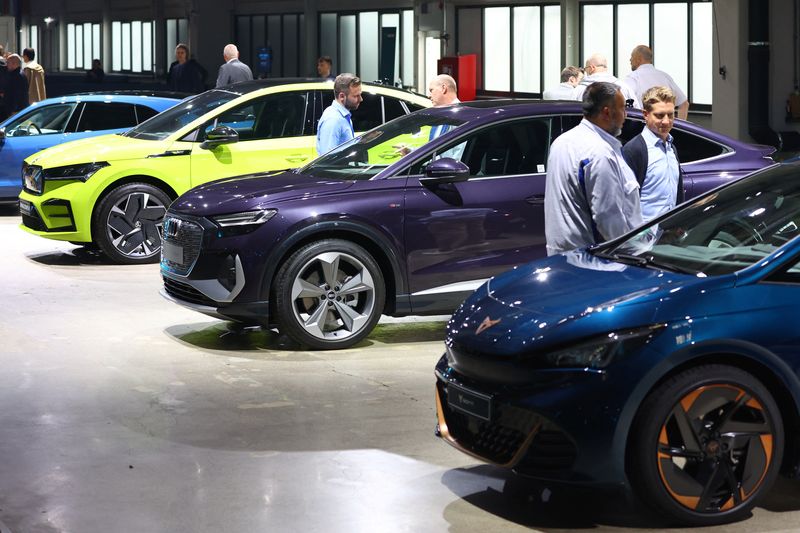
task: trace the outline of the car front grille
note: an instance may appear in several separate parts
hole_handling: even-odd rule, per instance
[[[440,405],[446,422],[449,435],[459,446],[489,461],[506,466],[516,467],[520,470],[530,474],[549,474],[570,468],[576,458],[577,452],[574,444],[560,429],[543,417],[526,409],[507,404],[497,404],[491,421],[482,420],[452,409],[448,405],[446,399],[446,386],[440,381],[437,386],[441,401]],[[533,439],[529,440],[533,433]]]
[[[197,223],[167,214],[164,220],[163,227],[163,241],[166,247],[171,245],[177,247],[181,252],[182,259],[169,258],[165,257],[166,252],[162,247],[162,257],[161,261],[162,267],[170,272],[180,275],[187,275],[191,270],[200,254],[203,235],[203,228]]]
[[[165,291],[171,296],[179,300],[198,305],[213,307],[217,307],[217,303],[200,292],[188,284],[164,276],[163,278]]]

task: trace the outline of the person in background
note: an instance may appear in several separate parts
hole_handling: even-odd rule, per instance
[[[11,54],[6,58],[7,62],[7,80],[5,93],[4,97],[8,114],[10,116],[23,109],[28,106],[28,83],[27,79],[22,71],[22,58],[16,54]]]
[[[5,120],[8,115],[5,105],[4,93],[5,93],[7,74],[7,64],[5,56],[5,48],[0,44],[0,121]]]
[[[569,66],[562,70],[560,75],[561,83],[557,86],[551,88],[543,92],[543,100],[579,100],[579,96],[578,85],[582,76],[580,71],[577,67]]]
[[[358,108],[362,100],[361,80],[352,73],[341,73],[334,79],[334,99],[330,106],[324,111],[318,123],[316,148],[319,155],[324,154],[342,143],[354,138],[354,128],[352,123],[351,112]]]
[[[632,71],[623,81],[641,101],[645,92],[653,86],[666,86],[672,91],[676,98],[677,118],[688,119],[689,102],[687,96],[667,73],[657,69],[653,65],[653,52],[647,45],[639,45],[633,49],[630,59],[630,63]]]
[[[176,61],[171,64],[168,72],[167,81],[168,88],[173,91],[196,94],[205,91],[205,80],[207,76],[207,71],[194,59],[190,58],[190,51],[186,44],[181,43],[176,46],[175,53]]]
[[[583,119],[578,125],[556,138],[551,145],[547,165],[544,208],[546,245],[548,256],[606,241],[624,234],[642,223],[638,184],[632,171],[625,162],[618,138],[626,117],[625,99],[618,85],[608,82],[596,82],[586,88],[583,98]]]
[[[457,94],[457,88],[455,80],[452,76],[445,74],[439,74],[431,80],[428,87],[429,93],[429,97],[432,102],[434,107],[440,107],[460,103]]]
[[[28,82],[28,103],[31,104],[46,99],[45,78],[45,70],[35,60],[36,55],[33,48],[24,48],[22,55],[25,62],[24,70],[24,74]]]
[[[104,79],[105,74],[100,59],[92,59],[92,68],[86,71],[86,81],[92,83],[102,83]]]
[[[317,75],[321,78],[332,80],[335,78],[332,74],[332,60],[330,56],[322,56],[318,58],[316,67]]]
[[[606,57],[600,53],[595,53],[587,59],[585,66],[586,75],[577,88],[579,92],[577,99],[581,100],[584,92],[588,86],[595,82],[599,81],[613,83],[619,87],[627,104],[630,99],[632,107],[641,109],[641,102],[638,96],[626,85],[619,80],[608,71],[608,63]]]
[[[678,156],[670,132],[674,124],[676,95],[667,87],[654,86],[643,94],[643,114],[645,121],[645,126],[640,134],[631,139],[623,148],[623,156],[633,172],[640,186],[640,200],[643,220],[648,221],[673,208],[685,199]]]
[[[237,47],[233,44],[228,44],[224,47],[223,54],[225,62],[219,69],[218,76],[215,87],[217,88],[239,82],[253,80],[253,75],[251,69],[244,63],[239,60],[239,52]]]

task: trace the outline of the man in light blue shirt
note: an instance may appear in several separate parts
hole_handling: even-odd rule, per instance
[[[617,85],[607,82],[596,82],[586,88],[583,97],[584,118],[577,126],[559,136],[552,144],[547,164],[544,210],[547,253],[551,255],[591,245],[615,238],[640,225],[642,221],[639,199],[639,186],[632,171],[623,159],[621,142],[615,138],[620,134],[626,117],[624,96]]]
[[[324,154],[343,143],[354,138],[354,128],[352,122],[351,112],[358,108],[362,100],[361,80],[355,75],[348,73],[344,73],[337,76],[334,82],[334,101],[322,114],[317,127],[317,140],[316,147],[318,155]]]
[[[642,132],[626,144],[622,151],[626,161],[633,171],[640,185],[640,200],[643,219],[647,221],[657,217],[663,213],[670,210],[683,201],[683,188],[678,157],[670,132],[673,126],[676,113],[676,95],[667,86],[655,86],[646,91],[643,96],[643,116],[646,124]]]

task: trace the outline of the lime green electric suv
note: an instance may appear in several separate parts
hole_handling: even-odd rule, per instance
[[[186,100],[123,134],[102,136],[57,145],[28,157],[22,165],[23,190],[20,196],[22,228],[31,233],[48,238],[76,243],[93,243],[112,260],[119,263],[141,263],[157,261],[160,252],[162,219],[171,201],[192,187],[211,180],[257,172],[296,168],[316,157],[316,126],[323,111],[333,100],[332,81],[257,80],[211,90]],[[425,96],[400,89],[366,83],[362,85],[364,100],[352,117],[356,132],[363,132],[394,118],[431,105]],[[387,151],[384,157],[395,158],[402,155],[396,151]]]

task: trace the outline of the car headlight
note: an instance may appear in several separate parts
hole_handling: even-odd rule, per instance
[[[75,180],[86,181],[99,170],[110,165],[106,162],[94,162],[90,163],[49,168],[42,171],[43,177],[47,180]]]
[[[218,232],[218,237],[222,237],[245,234],[253,231],[272,218],[277,213],[277,209],[261,209],[257,210],[221,215],[210,217],[220,228]]]
[[[586,368],[601,369],[605,368],[613,361],[625,356],[646,344],[664,327],[663,323],[636,329],[614,332],[562,349],[545,353],[538,353],[530,361],[536,365],[551,368]]]

